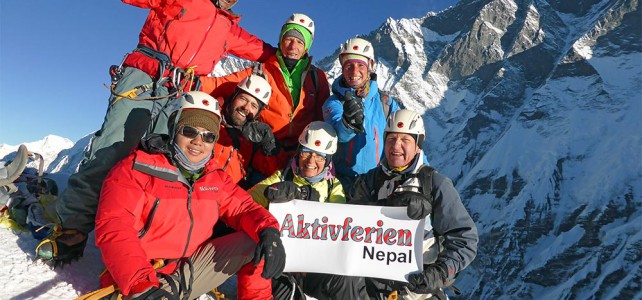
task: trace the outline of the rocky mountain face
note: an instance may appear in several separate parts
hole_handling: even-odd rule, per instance
[[[423,112],[428,129],[425,151],[436,168],[453,179],[480,232],[479,256],[459,277],[456,284],[464,293],[457,298],[476,299],[640,299],[642,295],[642,142],[642,33],[640,3],[636,0],[541,1],[480,0],[462,2],[451,9],[419,19],[390,20],[378,29],[364,36],[373,43],[378,61],[376,68],[380,84],[407,107]],[[319,62],[333,79],[340,75],[337,53]]]
[[[373,43],[377,60],[376,71],[380,86],[406,107],[423,113],[428,130],[424,149],[433,166],[453,179],[465,205],[477,223],[480,235],[479,251],[475,261],[459,275],[456,284],[463,292],[457,299],[642,299],[642,16],[639,0],[461,0],[459,4],[438,14],[431,13],[420,19],[389,20],[379,28],[362,37]],[[85,138],[58,156],[48,171],[69,173],[75,171],[89,140]],[[336,50],[334,54],[317,62],[333,81],[341,75]],[[249,64],[229,58],[215,69],[214,75],[225,74]]]

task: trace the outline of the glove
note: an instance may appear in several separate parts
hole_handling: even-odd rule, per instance
[[[318,191],[314,189],[311,185],[306,185],[298,187],[300,193],[297,195],[297,199],[312,201],[314,201],[318,202],[320,199],[320,195]]]
[[[271,128],[266,123],[260,122],[246,122],[243,126],[241,130],[242,135],[246,138],[253,143],[259,144],[264,154],[269,156],[274,155],[279,152],[278,151],[275,138]]]
[[[296,185],[294,182],[288,181],[282,181],[273,184],[268,187],[264,192],[264,196],[268,199],[270,203],[281,203],[290,201],[294,199],[310,200],[315,201],[319,201],[320,196],[318,192],[309,185],[301,186]]]
[[[355,133],[360,134],[365,132],[363,124],[364,120],[364,113],[362,104],[348,91],[346,91],[343,104],[343,110],[342,121],[347,128],[353,129]]]
[[[254,262],[254,266],[258,265],[261,259],[265,259],[264,267],[261,276],[266,279],[276,278],[282,274],[285,265],[286,255],[281,240],[279,230],[270,227],[263,230],[259,236],[260,240],[255,251]]]
[[[420,193],[416,192],[408,191],[402,192],[396,192],[390,195],[388,199],[393,200],[398,204],[394,206],[407,206],[407,214],[409,218],[416,220],[420,220],[432,213],[432,206],[427,197]]]
[[[413,292],[419,294],[438,293],[441,289],[453,283],[448,280],[448,267],[443,263],[439,262],[437,263],[428,265],[421,273],[410,274],[408,278],[408,289]]]

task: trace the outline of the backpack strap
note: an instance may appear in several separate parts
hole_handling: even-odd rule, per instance
[[[383,185],[385,181],[389,179],[387,175],[382,171],[381,167],[377,167],[374,171],[374,181],[373,185],[374,189],[370,192],[371,199],[375,199],[375,201],[386,200],[384,199],[378,199],[379,190],[380,190]],[[367,177],[363,178],[367,180]]]
[[[315,98],[318,98],[318,77],[317,68],[312,64],[310,64],[310,68],[308,70],[312,79],[315,93]]]
[[[294,173],[289,163],[287,165],[282,171],[281,178],[280,176],[281,181],[293,181],[294,177]]]
[[[433,204],[434,198],[432,194],[432,180],[433,174],[436,170],[432,167],[427,165],[424,165],[420,170],[417,175],[421,183],[422,187],[422,193],[427,196],[428,199],[432,207]]]
[[[391,109],[392,104],[390,100],[389,93],[380,89],[379,88],[380,99],[384,115],[386,119],[387,120],[389,116]]]
[[[329,178],[325,180],[327,180],[327,187],[328,185],[327,193],[327,201],[329,201],[333,187],[334,183],[332,178]]]

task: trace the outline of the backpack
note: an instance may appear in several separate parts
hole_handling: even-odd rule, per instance
[[[53,179],[47,177],[43,172],[44,160],[40,154],[30,152],[27,157],[39,161],[39,169],[26,167],[26,164],[22,164],[22,168],[16,170],[20,175],[14,180],[1,186],[0,195],[4,206],[2,207],[0,217],[0,223],[3,227],[23,231],[31,231],[34,238],[39,239],[46,237],[53,228],[54,224],[58,221],[55,209],[58,192],[58,187],[56,183]],[[5,167],[10,168],[12,163]]]

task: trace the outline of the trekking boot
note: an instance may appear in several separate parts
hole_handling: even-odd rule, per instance
[[[63,266],[69,263],[73,260],[77,260],[84,255],[83,254],[87,241],[87,236],[83,233],[77,230],[64,230],[58,225],[56,225],[51,235],[43,240],[36,248],[36,259],[41,259],[52,266],[54,269],[59,266]]]

